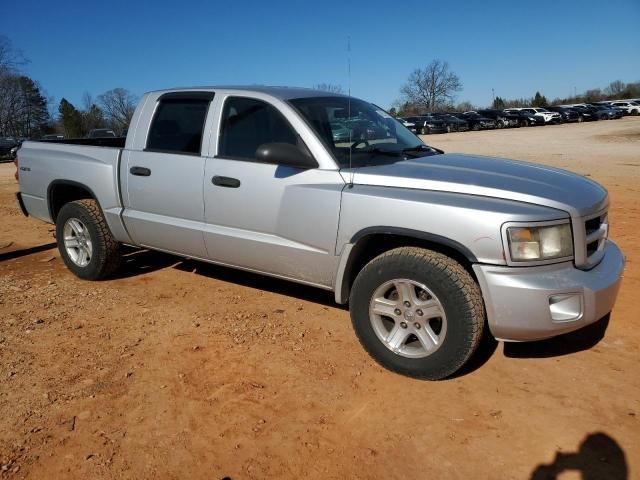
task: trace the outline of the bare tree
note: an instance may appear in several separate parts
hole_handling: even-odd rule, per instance
[[[313,86],[314,89],[331,93],[335,93],[340,94],[344,93],[342,86],[336,84],[326,83],[320,83]]]
[[[455,94],[462,89],[462,84],[458,76],[454,73],[450,71],[448,62],[440,60],[433,60],[423,69],[418,68],[411,73],[406,84],[400,89],[405,103],[416,105],[428,110],[436,110],[439,106],[450,104],[455,100]]]
[[[102,111],[108,123],[114,128],[118,130],[122,130],[128,127],[134,112],[137,101],[137,98],[127,90],[123,88],[115,88],[104,93],[98,96],[98,104]]]
[[[605,88],[605,93],[610,96],[612,97],[616,97],[620,95],[626,88],[626,87],[625,83],[620,80],[616,80],[612,82]]]
[[[5,36],[0,35],[0,74],[4,74],[14,72],[27,63],[29,63],[20,50],[14,48],[9,38]]]

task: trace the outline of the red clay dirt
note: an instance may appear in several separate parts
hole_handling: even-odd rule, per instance
[[[640,258],[640,119],[630,118],[614,122],[430,136],[424,140],[445,150],[495,154],[562,166],[600,181],[611,191],[611,235],[629,259],[618,301],[611,317],[590,329],[545,342],[506,345],[487,342],[469,367],[453,379],[433,383],[408,379],[382,369],[365,354],[352,331],[347,310],[336,306],[328,292],[152,252],[130,251],[124,270],[115,279],[93,283],[79,280],[64,268],[54,244],[51,226],[21,215],[12,196],[17,188],[12,164],[0,164],[0,478],[260,479],[338,478],[505,479],[580,478],[579,470],[588,470],[593,478],[640,478],[640,377],[638,373]]]

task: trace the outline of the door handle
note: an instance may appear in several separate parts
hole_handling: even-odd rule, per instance
[[[130,168],[130,172],[132,175],[139,176],[149,176],[151,175],[151,171],[150,169],[145,167],[134,166]]]
[[[212,179],[212,183],[217,186],[232,188],[238,188],[241,183],[239,179],[229,177],[221,176],[214,176]]]

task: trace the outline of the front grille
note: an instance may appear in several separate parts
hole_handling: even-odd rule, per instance
[[[584,234],[581,239],[576,238],[576,242],[581,241],[583,246],[580,250],[584,251],[584,262],[581,263],[583,267],[590,268],[596,265],[601,260],[606,239],[608,235],[608,216],[606,211],[590,216],[584,218]]]

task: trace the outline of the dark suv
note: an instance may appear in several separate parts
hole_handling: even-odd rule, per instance
[[[445,122],[431,115],[421,115],[419,116],[406,117],[406,120],[415,124],[416,134],[446,133],[447,129],[445,123]]]
[[[455,116],[448,113],[443,113],[432,113],[431,115],[436,118],[443,121],[445,124],[447,132],[461,132],[469,130],[469,125],[467,121],[459,118]]]
[[[520,127],[519,117],[511,113],[505,112],[501,110],[492,110],[488,109],[486,110],[479,110],[477,113],[485,117],[495,120],[497,128]]]
[[[473,130],[490,129],[496,128],[496,124],[495,120],[485,117],[475,112],[466,112],[464,113],[453,113],[451,114],[457,117],[468,122],[469,129]]]
[[[556,106],[548,107],[547,106],[547,110],[559,113],[561,116],[562,123],[579,122],[585,121],[583,117],[579,112],[572,108]]]

